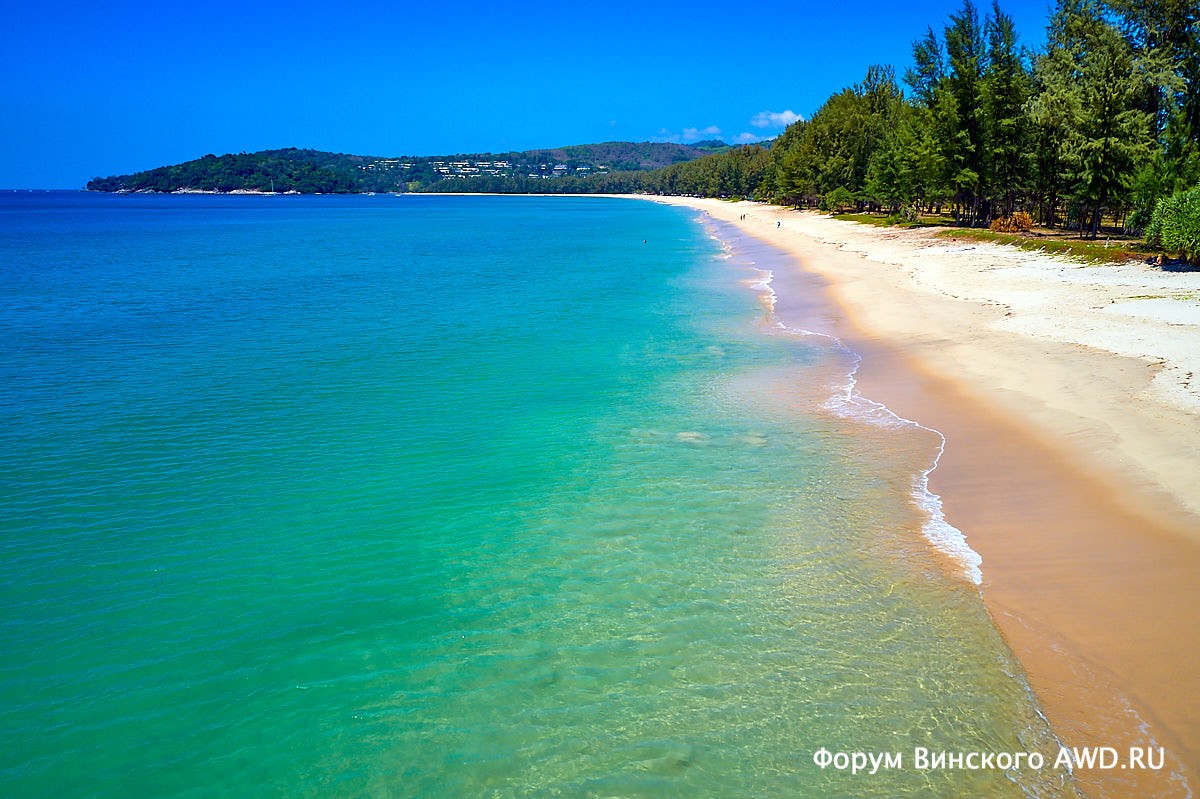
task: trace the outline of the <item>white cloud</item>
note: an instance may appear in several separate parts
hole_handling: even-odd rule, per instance
[[[702,128],[692,127],[684,128],[682,133],[673,132],[664,128],[659,130],[657,136],[650,137],[650,140],[655,142],[690,143],[709,138],[721,136],[721,129],[714,125]]]
[[[683,141],[688,142],[697,141],[705,137],[714,136],[720,136],[721,130],[717,127],[711,125],[703,129],[691,128],[685,128],[683,132]]]
[[[803,118],[789,109],[781,112],[763,111],[758,113],[750,120],[750,124],[758,128],[779,127],[785,127]]]
[[[732,138],[732,143],[737,144],[748,144],[760,142],[770,137],[748,132],[743,132]]]

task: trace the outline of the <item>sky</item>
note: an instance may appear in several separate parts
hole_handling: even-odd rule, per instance
[[[861,80],[870,64],[892,64],[900,78],[911,62],[911,44],[931,25],[939,34],[962,0],[823,2],[760,0],[754,2],[630,0],[501,3],[349,0],[336,3],[128,0],[118,3],[6,0],[0,41],[0,188],[80,188],[92,177],[133,172],[213,154],[292,147],[381,156],[499,152],[611,141],[692,141],[715,138],[734,143],[773,137],[798,116],[810,117],[830,95]],[[1025,45],[1043,44],[1050,0],[1002,0]]]

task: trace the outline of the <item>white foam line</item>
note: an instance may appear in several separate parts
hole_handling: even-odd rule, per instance
[[[853,365],[839,394],[832,397],[824,404],[826,408],[846,418],[855,418],[882,427],[915,427],[937,435],[939,444],[931,465],[915,478],[912,495],[915,502],[928,516],[921,532],[935,548],[952,557],[962,566],[965,577],[978,586],[982,583],[982,557],[968,545],[965,534],[945,519],[941,497],[929,489],[929,476],[936,469],[945,450],[946,438],[940,431],[900,416],[885,405],[866,398],[858,392],[856,375],[862,363],[862,356],[846,346],[839,337],[805,329],[791,328],[776,320],[776,327],[790,334],[824,337],[834,342],[837,347],[853,359]],[[754,267],[760,275],[759,279],[745,282],[748,286],[769,295],[765,302],[773,315],[777,296],[772,284],[774,276],[773,271]],[[732,257],[732,244],[721,237],[706,214],[699,219],[709,230],[710,236],[721,243],[726,257]]]
[[[863,361],[862,355],[847,347],[839,337],[805,329],[788,327],[777,320],[775,325],[793,335],[819,336],[833,341],[837,347],[854,360],[844,386],[824,404],[826,408],[846,418],[853,418],[882,427],[914,427],[937,435],[939,444],[931,465],[914,479],[913,500],[929,516],[922,528],[923,535],[936,548],[954,558],[963,567],[964,575],[976,585],[982,584],[982,557],[968,545],[965,534],[945,519],[941,497],[929,489],[929,476],[936,469],[945,450],[946,438],[940,431],[899,415],[883,404],[864,397],[857,389],[856,375]],[[770,285],[773,275],[769,270],[762,270],[767,276],[763,279],[752,284],[770,293],[770,308],[774,308],[776,293]]]
[[[755,266],[755,270],[760,276],[756,279],[744,281],[744,284],[754,290],[758,291],[767,295],[763,301],[772,315],[775,309],[777,297],[776,293],[771,285],[774,275],[771,270],[759,269]]]

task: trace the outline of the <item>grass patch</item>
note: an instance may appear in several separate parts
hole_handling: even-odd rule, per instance
[[[1153,251],[1133,240],[1119,240],[1106,245],[1105,241],[1081,239],[1070,237],[1059,238],[1032,236],[1020,234],[994,232],[986,230],[961,228],[939,232],[940,237],[1007,244],[1028,250],[1071,256],[1092,263],[1118,263],[1130,260],[1143,260],[1154,255]]]
[[[841,220],[850,221],[882,227],[919,228],[944,226],[953,224],[953,217],[939,216],[924,216],[913,222],[905,221],[897,215],[884,215],[865,213],[835,213],[832,218]]]
[[[954,218],[945,216],[928,216],[911,223],[905,222],[897,217],[865,213],[841,213],[832,215],[836,219],[883,227],[919,228],[924,227],[948,227],[952,229],[938,232],[939,237],[1006,244],[1028,250],[1069,256],[1091,263],[1119,263],[1131,260],[1144,260],[1160,254],[1139,240],[1126,239],[1110,240],[1106,247],[1105,240],[1080,239],[1068,234],[1061,236],[994,232],[990,230],[954,227]]]
[[[1167,299],[1179,301],[1191,302],[1200,301],[1200,295],[1192,292],[1184,292],[1167,295],[1135,295],[1124,298],[1126,300],[1152,300]]]
[[[884,227],[893,226],[885,217],[868,214],[846,213],[836,213],[832,215],[835,219],[854,222],[871,225]]]

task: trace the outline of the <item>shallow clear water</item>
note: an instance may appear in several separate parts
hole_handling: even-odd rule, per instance
[[[734,239],[724,249],[688,211],[617,199],[445,197],[130,197],[0,194],[0,720],[0,782],[8,796],[733,796],[1064,795],[1060,774],[895,770],[866,777],[814,766],[815,749],[877,751],[1055,751],[1048,731],[977,593],[923,538],[912,483],[937,446],[928,431],[854,423],[821,407],[850,367],[846,353],[822,338],[790,335],[766,324],[757,268]]]

